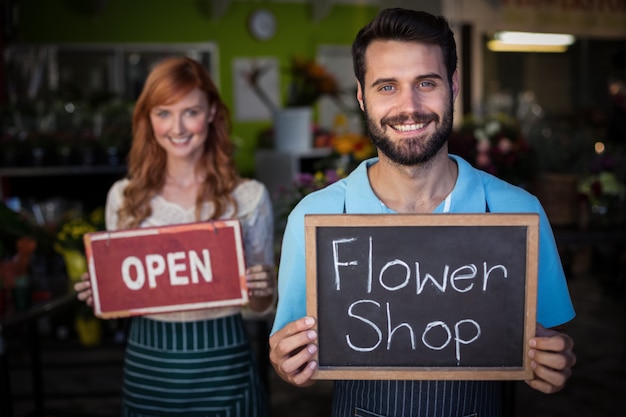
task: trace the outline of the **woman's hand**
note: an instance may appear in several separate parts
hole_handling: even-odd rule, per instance
[[[250,299],[250,309],[256,312],[262,312],[268,309],[275,300],[276,276],[276,272],[274,266],[270,265],[256,265],[246,269],[246,278]]]
[[[93,296],[91,288],[91,284],[89,274],[86,272],[81,275],[81,281],[74,284],[74,289],[77,293],[77,297],[80,301],[84,301],[88,306],[93,306]]]
[[[246,279],[250,297],[262,297],[273,296],[276,284],[276,277],[275,268],[270,265],[256,265],[246,269]]]

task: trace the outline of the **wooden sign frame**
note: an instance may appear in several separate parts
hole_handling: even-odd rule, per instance
[[[316,329],[319,335],[319,348],[314,359],[319,363],[318,369],[314,375],[313,379],[374,379],[397,380],[409,379],[426,380],[524,380],[531,379],[533,374],[527,352],[528,340],[535,336],[539,227],[539,216],[534,213],[507,214],[495,213],[484,214],[387,214],[381,215],[359,214],[337,214],[305,215],[307,301],[307,315],[314,317],[318,320]],[[523,298],[523,345],[516,346],[521,352],[516,360],[522,366],[433,366],[388,366],[377,364],[363,366],[350,364],[344,365],[329,364],[320,359],[320,353],[325,342],[320,328],[319,313],[318,286],[321,282],[318,278],[318,232],[326,228],[401,227],[429,227],[488,226],[515,227],[523,235],[525,229],[526,248],[524,293]],[[519,263],[524,263],[524,259],[520,258]]]
[[[84,236],[84,241],[94,300],[93,309],[96,316],[102,318],[113,318],[139,315],[243,305],[249,302],[247,282],[245,276],[246,269],[241,224],[237,219],[228,219],[177,225],[89,233]],[[129,295],[129,291],[120,284],[123,280],[122,273],[117,270],[109,271],[107,263],[116,264],[122,256],[149,253],[159,253],[168,250],[173,250],[181,254],[186,250],[199,248],[206,251],[211,263],[211,282],[206,282],[196,274],[195,285],[180,285],[167,287],[162,281],[158,284],[159,288],[152,288],[154,296],[146,295],[145,284],[135,297]],[[124,306],[111,295],[117,285],[116,293],[129,299]],[[232,259],[232,263],[220,268],[218,264],[226,258]],[[214,267],[219,269],[220,273],[216,275]],[[183,271],[182,274],[190,274],[192,271]],[[96,260],[94,255],[98,255],[100,259]]]

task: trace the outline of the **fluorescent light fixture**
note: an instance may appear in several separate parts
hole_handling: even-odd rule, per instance
[[[498,52],[500,51],[515,52],[565,52],[568,46],[574,43],[575,37],[569,34],[542,33],[520,32],[510,32],[505,31],[495,33],[492,40],[489,41],[487,45],[490,50]]]
[[[510,44],[524,44],[560,46],[573,44],[575,39],[573,35],[567,34],[543,33],[521,32],[512,32],[505,31],[501,32],[498,32],[494,35],[494,39]]]

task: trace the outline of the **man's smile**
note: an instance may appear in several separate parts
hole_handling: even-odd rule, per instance
[[[390,125],[394,130],[402,132],[407,132],[414,131],[422,129],[426,126],[426,123],[415,123],[411,124],[396,124]]]

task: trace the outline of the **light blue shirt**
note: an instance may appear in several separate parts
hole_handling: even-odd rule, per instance
[[[520,213],[538,213],[540,218],[539,255],[537,301],[537,321],[545,327],[553,327],[570,321],[575,314],[554,237],[547,217],[537,198],[524,190],[474,168],[460,157],[449,155],[458,164],[458,177],[454,188],[448,197],[435,209],[433,213],[485,213],[487,204],[491,212]],[[289,216],[283,239],[278,281],[279,299],[272,334],[289,323],[306,315],[306,285],[304,219],[304,214],[335,214],[344,212],[354,214],[376,214],[395,213],[379,200],[372,190],[367,174],[367,168],[378,161],[375,157],[362,163],[347,177],[323,189],[308,195],[296,206]]]

